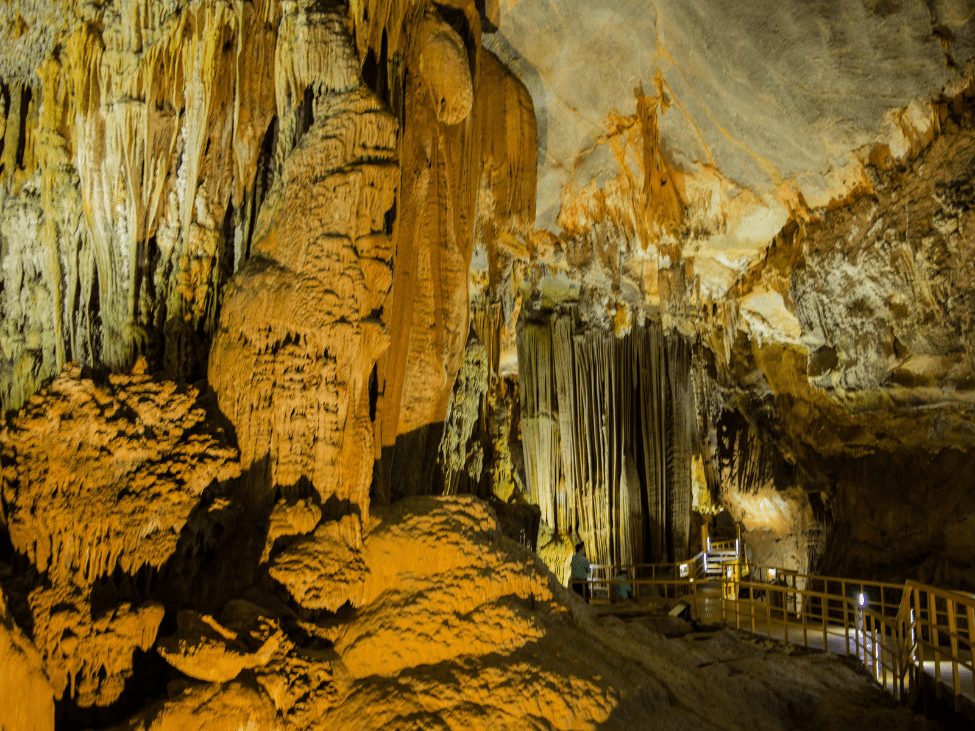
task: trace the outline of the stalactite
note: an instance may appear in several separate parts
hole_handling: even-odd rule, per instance
[[[444,475],[444,495],[477,494],[484,461],[484,449],[473,434],[488,386],[488,356],[486,348],[475,336],[468,341],[463,364],[454,385],[448,405],[440,447],[440,462]]]
[[[690,461],[694,448],[694,394],[690,387],[690,350],[681,337],[665,337],[658,323],[651,323],[620,339],[604,331],[576,331],[572,313],[561,313],[541,321],[524,323],[518,338],[525,458],[533,498],[541,507],[543,520],[558,535],[577,533],[586,541],[591,560],[600,563],[633,563],[687,555],[690,508]]]
[[[578,490],[583,483],[581,471],[582,462],[579,452],[579,423],[576,417],[576,388],[572,352],[573,323],[571,315],[562,315],[556,318],[552,328],[554,373],[557,394],[562,462],[563,468],[557,493],[556,520],[553,526],[572,531],[575,523]]]
[[[721,409],[714,381],[706,372],[706,366],[695,353],[695,362],[692,371],[692,385],[697,406],[698,448],[702,462],[705,479],[711,502],[715,504],[718,500],[719,485],[718,481],[719,469],[717,461],[717,438],[716,421]]]
[[[640,418],[644,427],[641,431],[644,462],[645,493],[649,525],[647,526],[650,540],[648,553],[650,560],[656,562],[666,560],[666,488],[665,447],[668,423],[666,419],[666,392],[661,375],[661,365],[664,361],[664,340],[660,327],[652,324],[639,336],[635,364],[642,387],[639,394]]]
[[[471,326],[485,350],[487,369],[487,384],[482,396],[480,412],[480,431],[487,433],[490,429],[494,408],[493,404],[497,397],[497,393],[501,384],[500,365],[502,318],[501,303],[486,304],[482,302],[471,305]]]
[[[553,415],[554,390],[552,376],[552,358],[551,333],[547,324],[525,324],[518,339],[518,350],[522,438],[525,445],[525,464],[527,480],[528,499],[542,507],[542,520],[551,525],[558,525],[555,512],[555,493],[559,472],[559,431]]]
[[[694,421],[696,417],[692,390],[690,384],[690,351],[685,341],[678,337],[667,337],[667,381],[670,391],[669,399],[672,429],[668,434],[667,455],[668,549],[670,560],[679,561],[687,557],[689,547],[691,483],[690,463],[693,452]]]

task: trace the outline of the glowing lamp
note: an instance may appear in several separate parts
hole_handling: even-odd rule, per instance
[[[857,596],[858,603],[860,607],[865,607],[867,602],[866,594],[860,592]]]

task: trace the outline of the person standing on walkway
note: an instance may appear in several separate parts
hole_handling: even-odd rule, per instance
[[[624,601],[630,599],[631,585],[627,582],[628,576],[626,570],[621,570],[616,577],[616,583],[612,587],[613,601]]]
[[[582,541],[575,545],[575,553],[572,558],[570,564],[571,574],[570,583],[574,591],[581,596],[588,604],[589,598],[589,593],[587,589],[587,582],[590,568],[590,564],[586,556],[585,544]]]

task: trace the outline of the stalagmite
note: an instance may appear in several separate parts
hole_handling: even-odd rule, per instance
[[[378,318],[392,282],[391,243],[385,218],[393,206],[398,178],[396,121],[372,91],[362,83],[346,29],[344,10],[333,4],[322,10],[302,10],[285,22],[290,34],[279,37],[279,48],[287,44],[296,61],[278,100],[281,119],[294,119],[290,105],[310,94],[312,121],[283,160],[280,177],[268,195],[255,229],[254,256],[231,282],[209,365],[210,383],[218,393],[221,409],[236,426],[243,468],[253,470],[254,500],[271,503],[278,489],[287,497],[302,498],[310,487],[323,503],[333,497],[366,519],[373,453],[369,390],[370,375],[388,343],[388,329]]]

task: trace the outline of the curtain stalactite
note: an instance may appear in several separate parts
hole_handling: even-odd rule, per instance
[[[609,332],[577,329],[571,310],[523,323],[518,336],[519,374],[526,473],[531,498],[541,507],[542,518],[557,534],[578,534],[586,543],[591,562],[623,564],[684,559],[688,551],[691,493],[690,479],[696,417],[690,373],[690,347],[678,336],[665,336],[659,323],[650,323],[619,339]]]

